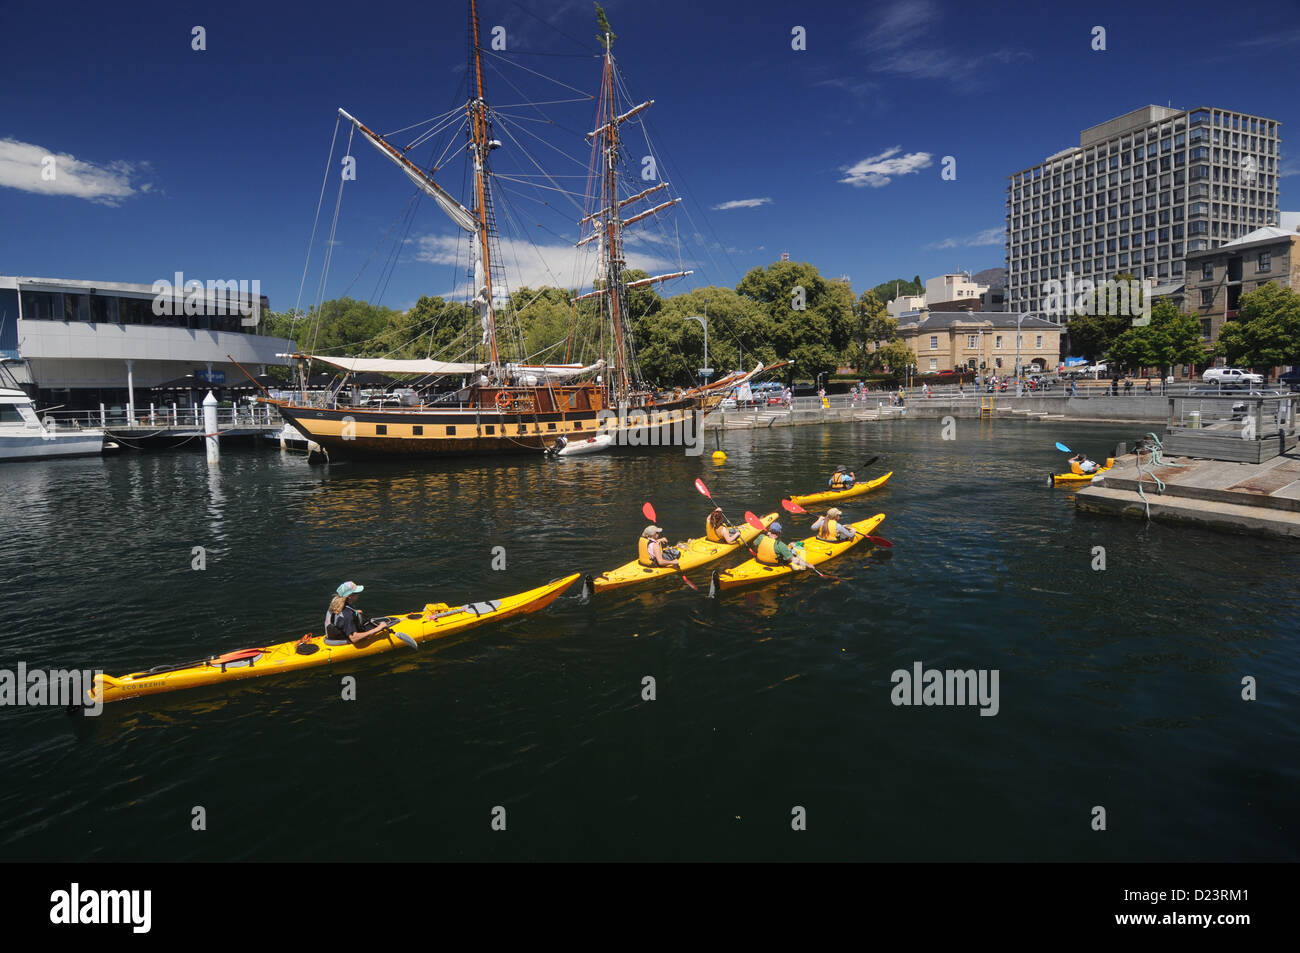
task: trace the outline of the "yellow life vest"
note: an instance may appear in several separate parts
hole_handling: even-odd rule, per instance
[[[656,566],[657,564],[650,554],[649,545],[649,539],[643,536],[638,540],[638,561],[641,565],[648,566]]]
[[[818,538],[823,540],[834,541],[838,541],[838,522],[827,518],[818,532]]]
[[[783,561],[778,556],[775,548],[776,540],[771,536],[765,533],[760,538],[756,552],[756,558],[758,562],[768,565],[783,565]]]
[[[707,540],[711,542],[727,544],[728,542],[717,530],[710,519],[706,518],[706,522],[705,535]],[[727,524],[720,524],[724,526]]]

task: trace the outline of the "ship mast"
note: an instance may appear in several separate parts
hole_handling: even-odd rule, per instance
[[[474,289],[474,306],[484,319],[491,371],[496,375],[499,364],[494,311],[491,243],[492,215],[487,177],[487,159],[489,151],[500,144],[491,140],[487,106],[484,98],[482,64],[479,36],[476,0],[470,0],[471,36],[471,64],[474,76],[474,92],[466,107],[470,126],[470,150],[473,160],[475,182],[474,195],[474,214],[477,227],[476,240],[478,255],[475,262]]]

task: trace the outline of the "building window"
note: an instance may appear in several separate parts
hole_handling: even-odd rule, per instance
[[[938,350],[938,336],[933,336],[933,334],[930,338],[930,350]]]
[[[1002,349],[1002,336],[998,334],[995,338],[995,349]]]
[[[1269,272],[1271,269],[1271,253],[1266,251],[1259,252],[1257,272]]]
[[[1211,288],[1201,289],[1201,307],[1207,307],[1213,304],[1214,296],[1214,289]]]
[[[977,335],[968,335],[968,342],[967,347],[972,349],[977,347]]]
[[[1201,337],[1208,340],[1211,336],[1212,330],[1212,320],[1207,318],[1200,321],[1201,333]]]
[[[934,371],[938,369],[938,363],[937,359],[931,358],[929,361],[929,370]]]
[[[1036,335],[1035,349],[1043,349],[1043,335]]]
[[[1202,264],[1202,280],[1213,280],[1214,270],[1213,263],[1208,261]]]

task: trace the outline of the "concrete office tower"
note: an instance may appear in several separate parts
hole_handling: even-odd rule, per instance
[[[1045,282],[1068,275],[1100,282],[1124,271],[1157,287],[1183,283],[1187,254],[1216,247],[1279,220],[1280,125],[1279,121],[1207,106],[1188,110],[1147,106],[1082,131],[1079,144],[1009,177],[1006,204],[1006,306],[1009,311],[1040,310]]]

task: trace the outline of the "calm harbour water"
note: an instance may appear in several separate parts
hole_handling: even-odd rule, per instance
[[[1047,488],[1045,474],[1064,465],[1056,439],[1101,457],[1140,426],[959,421],[956,441],[941,440],[938,420],[729,433],[725,467],[669,449],[553,462],[538,458],[308,466],[300,455],[229,449],[213,473],[200,454],[178,453],[0,466],[0,576],[7,590],[0,667],[101,668],[112,675],[318,631],[331,589],[347,578],[366,585],[360,606],[375,615],[515,593],[570,571],[599,572],[633,557],[647,498],[672,539],[698,534],[708,508],[691,483],[701,475],[730,514],[773,510],[782,494],[817,490],[834,465],[884,455],[871,474],[895,471],[886,488],[843,506],[850,520],[883,511],[892,551],[858,549],[824,567],[838,579],[796,578],[707,600],[708,569],[692,572],[699,594],[671,579],[582,601],[577,586],[545,612],[356,665],[358,700],[340,700],[340,670],[323,669],[111,705],[96,719],[50,709],[0,708],[0,858],[61,860],[484,859],[1298,860],[1298,647],[1300,551],[1294,544],[1076,514],[1068,490]],[[894,707],[890,674],[920,661],[928,668],[998,669],[1000,712],[983,718],[975,707]],[[1257,678],[1259,701],[1241,701],[1241,678]],[[807,831],[791,831],[793,806],[807,809]],[[657,679],[657,701],[641,700],[643,676]],[[193,546],[207,548],[207,570],[191,570]],[[1107,831],[1089,827],[1096,805],[1107,809]],[[496,805],[507,809],[507,831],[490,829]],[[190,829],[195,805],[206,809],[207,831]],[[496,545],[506,547],[507,570],[490,568]],[[1107,569],[1093,571],[1093,546],[1105,546]],[[808,521],[783,519],[797,539]]]

